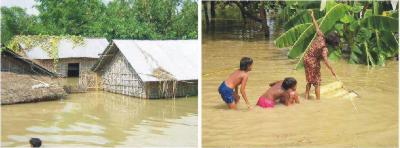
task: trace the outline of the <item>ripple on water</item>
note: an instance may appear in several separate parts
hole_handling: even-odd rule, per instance
[[[263,147],[274,146],[320,146],[341,147],[346,146],[351,147],[355,146],[372,147],[395,147],[398,143],[398,124],[397,120],[398,114],[398,62],[390,61],[383,67],[377,67],[370,69],[363,65],[354,65],[341,61],[332,62],[332,66],[339,77],[344,83],[345,87],[353,90],[360,94],[361,98],[351,101],[347,99],[328,99],[323,96],[320,101],[302,99],[300,104],[287,107],[279,104],[273,109],[262,109],[255,106],[251,111],[247,111],[242,99],[239,105],[239,111],[233,111],[227,110],[217,91],[218,86],[238,65],[240,58],[244,56],[253,57],[254,61],[253,69],[250,73],[248,84],[246,88],[250,103],[254,106],[259,96],[268,88],[267,84],[288,76],[295,77],[298,81],[297,90],[302,94],[305,90],[305,78],[303,69],[293,70],[297,61],[286,59],[287,50],[276,49],[271,41],[262,40],[250,41],[219,38],[209,38],[205,35],[203,39],[202,116],[202,132],[203,146],[219,147],[224,146],[259,146]],[[335,81],[323,65],[321,69],[323,84]]]

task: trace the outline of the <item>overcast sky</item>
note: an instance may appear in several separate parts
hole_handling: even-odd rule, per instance
[[[39,13],[37,9],[33,6],[37,4],[38,3],[34,0],[1,0],[0,3],[1,6],[9,7],[16,6],[26,9],[27,14],[36,15]],[[103,3],[107,4],[109,2],[113,0],[102,0],[103,2]]]

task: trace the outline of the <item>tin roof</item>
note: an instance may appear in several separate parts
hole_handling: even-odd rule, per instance
[[[108,42],[105,38],[96,38],[98,39],[90,38],[85,38],[83,44],[81,45],[77,45],[75,48],[73,43],[71,40],[65,39],[61,40],[58,45],[58,57],[61,58],[99,58],[99,54],[101,54],[107,47],[109,43]],[[25,53],[28,58],[33,59],[52,59],[45,50],[40,47],[34,47],[31,49],[25,50]],[[23,45],[20,46],[24,47]]]
[[[175,79],[179,81],[184,80],[197,80],[200,60],[200,50],[198,47],[198,41],[194,40],[113,40],[113,43],[109,49],[118,49],[125,57],[132,67],[138,74],[143,81],[159,81],[160,79],[155,76],[154,73],[157,69],[161,69],[167,72],[172,75]],[[97,70],[105,64],[105,62],[101,63],[102,57],[99,62],[99,63],[95,65],[94,70]],[[104,54],[108,54],[106,50]]]

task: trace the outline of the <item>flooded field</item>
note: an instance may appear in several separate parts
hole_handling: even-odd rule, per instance
[[[234,147],[253,146],[262,147],[300,146],[307,147],[311,146],[324,147],[398,147],[398,61],[387,61],[386,66],[368,69],[366,65],[355,65],[342,61],[331,62],[334,69],[346,88],[356,91],[361,97],[353,101],[354,106],[350,100],[341,98],[329,99],[321,95],[321,101],[300,99],[300,104],[287,107],[279,104],[274,109],[263,109],[255,106],[258,98],[268,87],[269,83],[289,76],[294,77],[298,80],[297,91],[303,94],[306,87],[304,69],[293,70],[298,60],[288,60],[287,55],[287,49],[277,49],[273,42],[273,35],[269,38],[262,37],[262,35],[248,35],[249,39],[243,39],[242,36],[249,34],[252,30],[241,30],[233,27],[231,31],[214,32],[203,34],[202,50],[202,142],[204,147],[219,147],[223,146]],[[226,105],[220,97],[217,91],[218,86],[232,72],[239,67],[239,62],[242,56],[248,56],[254,59],[253,69],[250,73],[247,89],[247,93],[250,103],[255,107],[248,111],[243,99],[239,102],[238,111],[228,110]],[[322,77],[322,85],[335,81],[323,64],[321,69]]]
[[[37,137],[41,139],[44,147],[59,146],[105,146],[109,147],[132,146],[136,147],[141,146],[186,146],[193,147],[197,146],[197,97],[181,98],[173,100],[169,99],[150,100],[134,98],[116,94],[98,91],[78,94],[70,94],[64,100],[38,103],[11,105],[1,107],[2,115],[2,121],[1,146],[29,146],[28,140],[32,137]]]

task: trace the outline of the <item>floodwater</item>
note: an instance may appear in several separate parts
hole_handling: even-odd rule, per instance
[[[305,78],[304,69],[293,70],[298,60],[291,60],[287,58],[288,49],[277,49],[273,43],[274,34],[266,38],[258,34],[248,35],[252,30],[241,30],[240,28],[227,26],[231,31],[224,30],[217,32],[203,33],[202,52],[202,142],[204,147],[241,147],[245,146],[258,147],[278,147],[295,146],[308,147],[312,146],[323,147],[398,147],[398,61],[388,61],[385,67],[377,67],[369,69],[364,65],[357,65],[349,64],[344,61],[331,62],[334,69],[346,88],[356,91],[361,97],[353,100],[338,98],[329,98],[322,96],[320,101],[301,99],[299,104],[287,107],[283,105],[278,105],[274,108],[263,109],[255,106],[260,95],[268,88],[268,84],[277,80],[281,80],[288,76],[295,77],[298,81],[297,91],[302,94],[305,90]],[[238,111],[229,110],[218,94],[217,89],[221,82],[226,79],[229,74],[239,67],[239,62],[242,56],[248,56],[254,58],[253,70],[250,74],[246,90],[250,103],[255,107],[248,111],[243,99],[239,102]],[[321,69],[322,77],[322,84],[326,84],[335,80],[324,65]],[[228,25],[235,23],[224,23]]]
[[[68,95],[65,99],[57,101],[1,106],[2,116],[2,121],[1,146],[29,146],[28,140],[32,137],[37,137],[42,140],[45,147],[60,146],[68,147],[75,146],[79,147],[86,146],[104,146],[111,147],[132,146],[136,147],[145,146],[184,146],[193,147],[197,146],[197,97],[152,100],[134,98],[122,95],[99,91],[97,92],[92,92]]]

